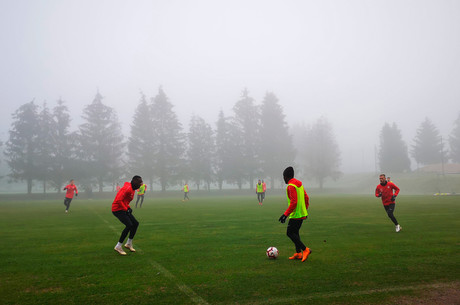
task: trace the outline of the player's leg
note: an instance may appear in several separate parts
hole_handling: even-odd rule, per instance
[[[65,210],[66,214],[68,211],[68,207],[69,209],[67,198],[68,200],[67,196],[64,200],[64,204],[66,208]]]
[[[139,196],[138,194],[135,206],[137,208],[138,203],[140,198],[140,194]]]
[[[301,259],[302,257],[302,251],[306,249],[306,247],[302,242],[300,238],[299,231],[302,224],[303,219],[289,219],[286,235],[291,239],[295,246],[296,252],[290,259]]]
[[[389,218],[390,218],[395,225],[398,225],[398,223],[394,215],[395,204],[391,204],[384,206],[385,209]]]
[[[126,211],[115,211],[117,212],[112,212],[114,216],[118,218],[125,226],[121,234],[118,242],[114,249],[119,253],[122,255],[126,255],[126,254],[122,249],[123,242],[133,227],[133,224],[131,220]]]
[[[401,227],[396,219],[394,215],[395,208],[395,204],[393,203],[385,207],[388,217],[390,218],[395,225],[395,230],[396,232],[400,232],[402,228]]]
[[[130,218],[131,222],[133,225],[130,230],[129,233],[128,239],[125,245],[124,246],[130,250],[132,252],[136,252],[136,251],[133,247],[133,239],[137,231],[137,229],[139,225],[139,223],[135,217],[130,213],[128,213],[128,217]]]
[[[66,198],[65,203],[66,201],[65,205],[66,203],[66,208],[65,212],[67,213],[70,207],[70,204],[72,200],[72,198]]]
[[[303,263],[304,262],[312,252],[310,248],[306,247],[301,240],[300,237],[299,231],[302,225],[303,221],[303,219],[290,219],[288,225],[287,235],[294,243],[296,247],[296,253],[289,259],[301,259]]]
[[[144,200],[144,195],[141,196],[140,208],[141,208]]]

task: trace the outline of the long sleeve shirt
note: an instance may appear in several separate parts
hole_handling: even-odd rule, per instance
[[[400,190],[394,183],[390,182],[386,182],[384,185],[380,184],[377,185],[375,192],[375,196],[378,197],[382,196],[381,197],[383,205],[388,205],[395,202],[390,200],[394,194],[396,196],[398,195]]]
[[[126,182],[123,186],[118,192],[112,204],[112,212],[123,210],[123,211],[127,211],[129,207],[129,203],[133,200],[135,193],[135,192],[132,187],[130,182]]]

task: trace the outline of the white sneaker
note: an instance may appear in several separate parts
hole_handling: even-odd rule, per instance
[[[116,251],[121,255],[127,255],[126,252],[125,253],[121,247],[119,247],[115,246],[114,250]]]
[[[124,247],[128,249],[132,252],[136,252],[137,251],[133,248],[132,244],[125,244]]]
[[[400,232],[402,228],[399,224],[398,225],[397,224],[395,228],[396,232]]]
[[[65,213],[68,213],[68,210],[65,210]]]

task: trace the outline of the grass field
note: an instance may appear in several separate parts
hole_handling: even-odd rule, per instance
[[[73,200],[69,214],[64,214],[63,200],[39,201],[9,201],[0,203],[0,236],[2,243],[0,250],[0,304],[308,304],[458,304],[460,300],[460,197],[399,196],[395,214],[403,229],[401,233],[396,233],[379,200],[370,196],[312,196],[308,219],[301,229],[302,240],[314,251],[305,263],[286,259],[294,252],[293,243],[285,236],[286,226],[276,221],[287,206],[285,197],[268,197],[263,206],[258,206],[256,197],[239,196],[193,198],[188,203],[174,198],[145,199],[143,209],[134,209],[134,214],[141,223],[134,244],[138,252],[122,257],[112,250],[123,227],[110,212],[111,200]],[[277,260],[266,259],[265,249],[275,245],[281,253]]]

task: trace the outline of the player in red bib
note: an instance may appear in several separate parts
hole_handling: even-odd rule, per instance
[[[395,205],[395,200],[399,193],[400,189],[392,182],[386,180],[385,174],[382,174],[379,176],[380,184],[376,186],[375,195],[377,197],[381,197],[383,205],[387,213],[388,217],[392,220],[395,225],[396,232],[400,232],[402,228],[399,224],[394,215]]]
[[[139,223],[136,219],[132,214],[132,210],[129,205],[132,200],[133,200],[135,192],[143,183],[143,179],[139,176],[134,176],[130,182],[125,182],[122,188],[118,192],[112,204],[112,211],[113,215],[119,219],[122,224],[126,225],[120,236],[119,240],[114,249],[117,252],[122,255],[126,255],[126,252],[122,248],[123,242],[128,235],[128,239],[124,247],[128,249],[132,252],[136,252],[133,246],[133,239],[136,233]]]
[[[65,213],[67,213],[74,195],[75,193],[75,196],[78,196],[78,191],[73,179],[71,181],[70,179],[70,184],[69,184],[62,189],[67,191],[65,197],[64,204],[66,207]]]

